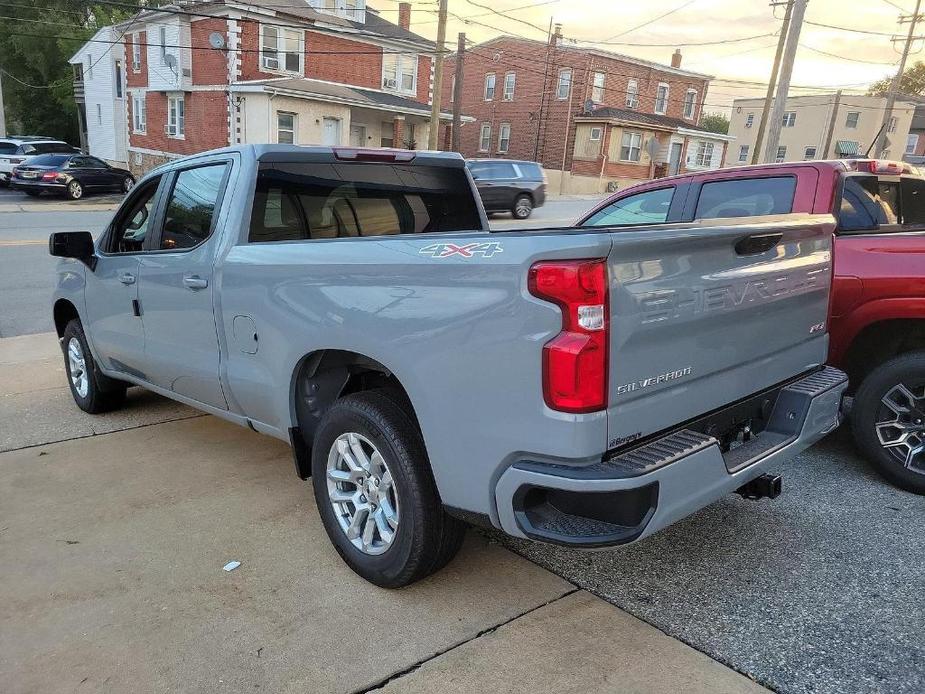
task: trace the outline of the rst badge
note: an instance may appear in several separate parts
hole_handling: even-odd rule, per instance
[[[437,243],[426,246],[419,250],[419,254],[441,259],[456,256],[463,258],[482,257],[489,258],[498,253],[503,252],[503,245],[499,242],[487,242],[483,243],[471,243],[463,245],[459,245],[451,243]]]

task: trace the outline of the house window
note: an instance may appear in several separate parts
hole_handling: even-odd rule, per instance
[[[484,88],[484,98],[487,102],[493,100],[495,92],[496,76],[494,73],[489,73],[485,75]]]
[[[668,107],[669,86],[664,83],[660,83],[657,88],[654,112],[657,114],[666,114]]]
[[[623,133],[621,142],[620,159],[626,161],[636,162],[640,161],[641,151],[641,134],[637,132],[630,132],[628,131]]]
[[[591,127],[589,135],[589,141],[600,141],[602,138],[602,134],[603,130],[602,127],[599,127]]]
[[[384,54],[383,59],[383,73],[382,84],[384,89],[410,94],[416,94],[417,68],[418,60],[416,55],[410,54]]]
[[[784,162],[786,158],[787,146],[778,146],[775,159],[776,163]]]
[[[628,80],[626,91],[626,98],[625,103],[627,108],[634,109],[638,107],[638,82],[634,79]]]
[[[905,151],[906,154],[914,154],[916,150],[919,137],[919,134],[908,134]]]
[[[168,115],[166,129],[166,134],[170,137],[183,138],[185,134],[185,111],[184,96],[181,94],[168,97]]]
[[[96,110],[97,122],[100,127],[103,123],[102,118],[102,113],[101,104],[96,104]]]
[[[87,58],[88,64],[86,72],[88,78],[92,79],[93,75],[93,70],[94,62],[92,54],[88,54]]]
[[[167,50],[166,27],[160,25],[159,30],[160,60],[161,65],[167,65]]]
[[[132,112],[133,132],[139,134],[144,134],[146,131],[146,102],[145,93],[137,93],[132,95]]]
[[[714,143],[701,141],[698,145],[697,151],[695,157],[695,165],[702,167],[708,167],[712,165],[712,162],[714,150]]]
[[[749,149],[750,149],[749,145],[740,145],[738,157],[738,162],[743,163],[748,161]]]
[[[292,113],[277,111],[277,142],[281,144],[295,144],[296,118],[296,114]]]
[[[846,116],[846,120],[845,125],[847,128],[854,129],[858,127],[859,120],[860,116],[860,112],[848,112]]]
[[[381,129],[380,146],[386,148],[394,147],[394,123],[391,121],[381,121]]]
[[[491,144],[491,125],[487,123],[482,123],[480,131],[479,151],[485,152],[489,151]]]
[[[123,79],[122,60],[114,60],[114,77],[116,98],[121,99],[123,96]]]
[[[605,81],[605,72],[594,72],[592,80],[591,100],[596,103],[601,103],[604,101]]]
[[[816,158],[817,148],[814,146],[809,146],[804,148],[804,160],[811,160]]]
[[[516,74],[512,72],[505,74],[503,93],[503,101],[513,101],[514,97],[515,84],[516,80]]]
[[[499,128],[498,145],[498,153],[507,153],[509,149],[511,127],[509,123],[502,123]]]
[[[753,127],[754,119],[754,113],[748,113],[746,119],[745,124],[745,128],[751,128]]]
[[[794,127],[796,120],[796,111],[788,111],[784,113],[782,119],[782,127]]]
[[[296,73],[302,73],[302,33],[296,30],[264,25],[261,29],[260,51],[262,69],[270,71]]]
[[[132,67],[134,72],[139,72],[141,68],[142,57],[140,38],[140,34],[132,34]]]
[[[697,93],[695,89],[688,89],[685,95],[683,106],[683,117],[687,119],[692,119],[694,115]]]
[[[569,98],[572,78],[572,71],[569,67],[559,70],[556,94],[557,99],[562,100]]]
[[[890,133],[895,133],[897,126],[897,119],[895,116],[891,116],[888,123],[887,132]]]

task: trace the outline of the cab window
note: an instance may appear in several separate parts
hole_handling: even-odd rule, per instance
[[[160,176],[148,181],[133,192],[132,196],[117,216],[107,240],[105,251],[109,253],[136,253],[141,252],[151,224],[155,205],[156,195],[160,181]]]
[[[605,226],[654,224],[666,222],[675,191],[674,186],[655,190],[644,191],[618,200],[597,212],[585,221],[582,226]]]
[[[212,232],[216,209],[221,193],[227,165],[223,163],[182,170],[177,174],[166,208],[160,243],[160,250],[181,250],[195,247],[207,239]]]
[[[882,225],[892,225],[897,223],[898,213],[898,184],[880,182],[876,176],[848,176],[844,179],[838,214],[838,231],[846,232],[878,231]]]
[[[917,178],[908,178],[904,177],[901,181],[902,221],[903,225],[925,225],[925,179]]]
[[[743,179],[738,178],[704,183],[701,188],[694,219],[734,218],[791,213],[796,185],[796,178],[792,176],[780,176]]]

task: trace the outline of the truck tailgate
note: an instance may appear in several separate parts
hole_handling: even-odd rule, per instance
[[[790,215],[737,221],[713,220],[673,228],[612,230],[613,246],[608,260],[610,273],[610,332],[608,448],[616,448],[728,404],[800,374],[825,362],[827,347],[827,312],[831,282],[832,217],[825,215],[795,217]]]

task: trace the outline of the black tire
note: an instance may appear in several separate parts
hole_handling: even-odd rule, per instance
[[[312,470],[314,494],[321,520],[334,547],[348,566],[367,581],[384,588],[397,588],[411,584],[441,569],[457,554],[463,540],[466,525],[445,513],[432,474],[420,431],[407,410],[392,395],[379,391],[369,391],[346,396],[335,403],[324,416],[317,430],[312,447]],[[338,437],[348,433],[359,433],[377,448],[391,473],[398,502],[399,519],[393,540],[384,552],[376,555],[368,554],[354,546],[339,523],[329,496],[327,478],[328,456]]]
[[[76,180],[72,180],[67,185],[65,192],[66,197],[72,200],[77,200],[82,198],[84,194],[84,190],[82,184]]]
[[[533,210],[533,199],[528,195],[522,194],[517,196],[512,206],[511,213],[515,219],[525,219],[529,218]]]
[[[135,183],[135,179],[130,176],[126,176],[123,180],[121,186],[121,192],[126,194],[133,188]]]
[[[79,320],[73,319],[66,325],[62,342],[67,379],[75,402],[84,411],[93,414],[97,414],[114,410],[122,406],[125,399],[127,384],[108,377],[101,373],[91,353]],[[69,351],[72,340],[78,342],[86,374],[86,392],[82,393],[75,382]]]
[[[918,494],[925,494],[925,454],[920,454],[916,461],[920,471],[906,467],[900,459],[881,444],[877,434],[876,423],[884,421],[884,416],[893,417],[881,400],[895,387],[902,383],[920,396],[925,388],[925,350],[904,354],[887,361],[872,371],[863,381],[856,394],[851,414],[851,427],[856,441],[863,454],[885,478],[902,489]],[[913,412],[911,416],[913,427],[916,421],[925,422],[925,417],[917,417]],[[918,435],[920,441],[925,441],[925,429]]]

